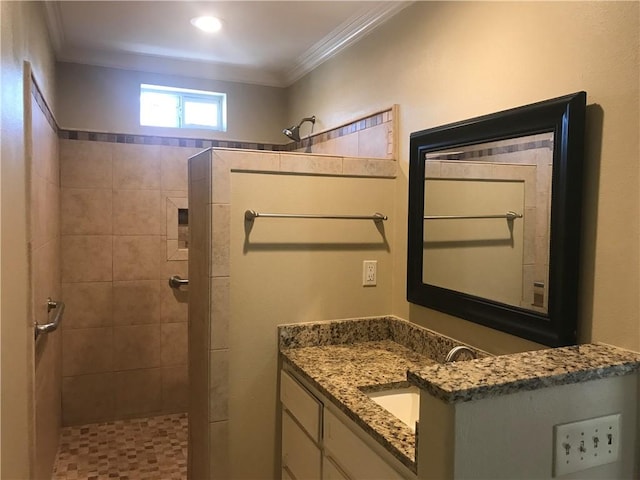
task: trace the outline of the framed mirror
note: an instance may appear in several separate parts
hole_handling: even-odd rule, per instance
[[[410,145],[407,293],[408,301],[550,346],[574,345],[576,339],[582,172],[586,92],[578,93],[430,129],[411,133]]]

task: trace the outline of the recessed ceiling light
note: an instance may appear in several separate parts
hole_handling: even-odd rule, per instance
[[[221,20],[215,17],[211,16],[199,16],[191,19],[191,23],[196,27],[205,32],[210,33],[214,33],[220,30],[222,26]]]

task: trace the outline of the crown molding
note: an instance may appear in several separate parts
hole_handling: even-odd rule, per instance
[[[306,52],[296,59],[292,67],[284,75],[284,86],[290,85],[341,51],[360,40],[374,29],[413,3],[413,1],[387,1],[382,3],[374,9],[367,8],[344,22],[321,40],[315,44]]]
[[[294,61],[290,68],[279,72],[249,67],[157,55],[101,50],[85,47],[69,47],[66,43],[61,12],[58,2],[44,1],[46,22],[54,49],[57,61],[170,75],[184,76],[273,87],[288,87],[308,73],[346,48],[360,40],[374,29],[414,2],[410,1],[389,1],[381,2],[373,8],[365,8],[344,22]]]

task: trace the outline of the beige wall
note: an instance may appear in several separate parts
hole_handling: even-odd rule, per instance
[[[456,455],[455,466],[456,478],[484,478],[503,479],[516,478],[526,471],[529,478],[550,478],[553,465],[553,426],[570,422],[617,413],[621,414],[619,442],[619,461],[562,476],[568,480],[611,479],[636,479],[638,472],[637,444],[638,434],[635,429],[625,427],[636,423],[637,411],[637,373],[624,376],[600,379],[582,383],[513,394],[474,402],[468,402],[456,405]]]
[[[261,212],[372,214],[377,211],[386,212],[393,208],[394,181],[390,179],[365,179],[237,173],[232,175],[231,286],[231,310],[229,370],[230,461],[232,478],[275,478],[280,468],[274,462],[279,451],[276,440],[277,372],[278,362],[275,333],[277,324],[377,315],[391,310],[391,294],[392,253],[372,221],[256,219],[247,238],[242,218],[245,210],[252,209]],[[378,287],[362,287],[362,264],[363,260],[378,260]],[[392,220],[384,223],[385,231],[392,232]]]
[[[137,134],[274,143],[286,143],[286,138],[281,132],[285,126],[285,90],[280,88],[166,75],[68,63],[57,63],[58,120],[61,128],[113,133]],[[139,99],[141,83],[146,83],[227,93],[227,132],[220,132],[208,130],[144,127],[139,125]]]
[[[418,459],[419,478],[492,479],[532,478],[541,479],[552,479],[554,450],[553,426],[618,413],[621,417],[619,461],[561,476],[563,478],[579,480],[596,479],[636,479],[639,469],[637,454],[638,431],[627,426],[635,425],[638,414],[636,400],[638,374],[632,373],[624,376],[600,379],[574,384],[517,393],[451,405],[427,394],[421,396],[421,411],[429,415],[420,422],[420,432],[427,440],[419,444]]]
[[[280,473],[275,457],[278,441],[275,427],[277,362],[276,324],[281,323],[378,314],[391,309],[392,246],[387,232],[393,231],[393,218],[378,227],[371,219],[365,221],[256,219],[252,228],[244,219],[245,210],[254,209],[263,213],[285,212],[296,213],[372,214],[378,211],[384,213],[393,207],[393,191],[396,162],[389,160],[223,149],[210,149],[189,160],[189,199],[194,221],[190,250],[190,287],[195,301],[189,301],[190,437],[194,441],[189,460],[190,475],[199,478],[269,478]],[[378,259],[378,287],[361,287],[363,259]],[[208,436],[203,426],[209,424]]]
[[[640,351],[639,276],[639,141],[639,4],[635,2],[417,2],[348,50],[317,68],[290,88],[290,117],[297,117],[311,111],[329,123],[338,124],[357,112],[395,103],[399,104],[400,168],[396,194],[398,226],[393,311],[400,316],[498,354],[537,347],[532,343],[405,302],[405,246],[409,133],[419,130],[582,90],[588,93],[582,261],[579,341],[601,341]]]
[[[166,211],[174,204],[168,198],[187,200],[187,158],[198,149],[155,145],[140,145],[70,140],[60,140],[61,179],[62,293],[67,308],[63,325],[62,404],[63,424],[70,425],[163,413],[186,411],[187,404],[187,292],[169,289],[167,279],[174,274],[187,278],[186,260],[167,260],[176,252],[167,242],[167,221],[178,221]]]
[[[30,118],[25,118],[23,99],[24,89],[23,60],[28,60],[48,102],[52,105],[54,86],[54,59],[45,34],[46,28],[41,4],[33,2],[11,2],[2,1],[0,5],[1,81],[1,168],[0,175],[1,212],[0,300],[1,396],[0,418],[2,451],[0,476],[4,478],[31,478],[30,457],[32,453],[33,427],[33,327],[30,321],[27,250],[27,223],[26,188],[27,182],[25,134],[30,137]]]

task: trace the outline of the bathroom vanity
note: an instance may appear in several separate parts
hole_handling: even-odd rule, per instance
[[[303,384],[304,380],[292,373],[282,370],[281,375],[280,396],[282,404],[282,477],[296,479],[323,479],[373,478],[377,477],[391,479],[413,478],[412,472],[399,473],[404,470],[395,463],[388,453],[376,446],[365,436],[359,435],[354,423],[332,408],[330,401],[311,387]]]
[[[604,345],[582,345],[493,357],[469,346],[478,359],[443,364],[448,352],[460,343],[395,316],[279,326],[279,342],[281,363],[280,390],[282,421],[282,478],[362,479],[381,478],[552,478],[556,477],[553,433],[555,425],[616,413],[621,413],[618,461],[580,472],[580,478],[632,478],[637,472],[635,453],[638,414],[636,402],[640,354]],[[419,420],[406,411],[417,398],[410,388],[419,389]]]

